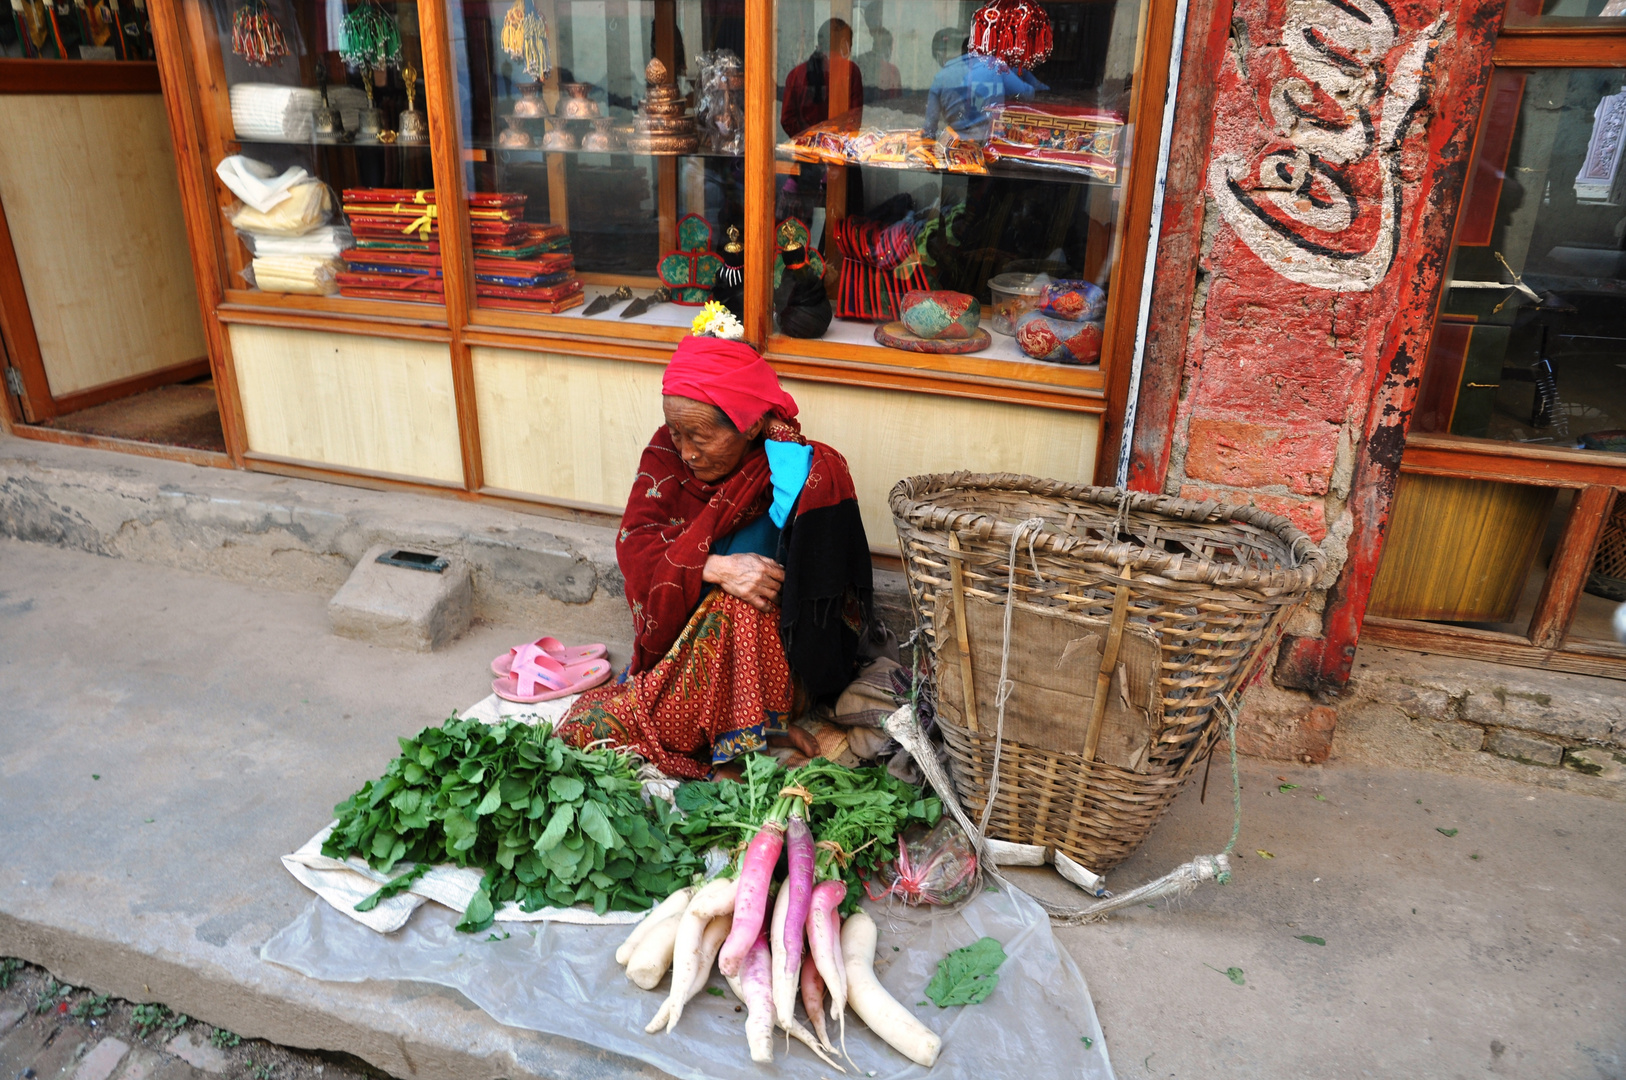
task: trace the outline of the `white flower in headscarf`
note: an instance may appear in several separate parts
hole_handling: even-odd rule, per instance
[[[715,301],[708,301],[694,319],[691,328],[693,333],[700,336],[708,336],[726,340],[744,340],[744,326],[722,303]]]

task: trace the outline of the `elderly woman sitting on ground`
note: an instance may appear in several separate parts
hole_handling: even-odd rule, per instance
[[[632,661],[621,681],[583,694],[560,724],[560,735],[581,746],[603,738],[640,754],[671,777],[701,777],[735,756],[762,748],[773,735],[789,735],[807,753],[811,739],[788,725],[799,686],[808,699],[831,700],[851,681],[871,615],[872,578],[869,551],[846,462],[835,449],[804,439],[796,422],[798,407],[761,356],[740,340],[696,334],[683,339],[666,368],[662,389],[665,420],[644,450],[616,544],[636,637]],[[725,315],[709,322],[731,336],[739,326]]]

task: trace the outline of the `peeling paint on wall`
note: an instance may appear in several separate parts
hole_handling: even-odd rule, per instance
[[[1176,234],[1185,246],[1159,247],[1158,276],[1165,275],[1165,257],[1188,260],[1170,269],[1193,283],[1178,336],[1172,326],[1155,328],[1166,352],[1175,340],[1184,348],[1178,369],[1148,378],[1139,404],[1142,417],[1161,417],[1160,431],[1136,431],[1131,474],[1139,488],[1258,507],[1283,515],[1322,544],[1331,564],[1308,610],[1293,621],[1274,678],[1278,686],[1333,694],[1346,678],[1377,562],[1419,373],[1414,358],[1425,355],[1471,138],[1488,77],[1501,0],[1239,0],[1213,32],[1226,38],[1201,71],[1184,70],[1211,98],[1212,135],[1204,173],[1189,189],[1205,197],[1201,221]],[[1160,312],[1180,309],[1167,297]]]
[[[1272,143],[1257,154],[1229,153],[1216,157],[1208,189],[1225,221],[1269,268],[1296,283],[1338,291],[1369,291],[1388,274],[1398,249],[1405,190],[1401,174],[1401,149],[1406,139],[1426,126],[1431,64],[1446,17],[1402,38],[1393,9],[1383,0],[1291,0],[1278,46],[1242,66],[1265,101],[1260,109],[1273,128]]]

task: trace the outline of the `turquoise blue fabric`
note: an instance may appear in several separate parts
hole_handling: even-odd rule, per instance
[[[763,515],[742,526],[734,532],[720,539],[713,547],[713,554],[726,555],[753,553],[771,559],[777,559],[781,529],[771,520],[769,515]]]
[[[767,440],[764,445],[769,464],[774,497],[768,514],[774,525],[783,528],[807,479],[811,470],[812,449],[810,445],[772,440]]]

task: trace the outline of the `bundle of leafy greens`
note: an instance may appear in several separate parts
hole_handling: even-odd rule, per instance
[[[912,822],[936,823],[942,812],[940,799],[893,777],[882,767],[849,768],[821,758],[789,771],[767,754],[742,757],[743,780],[691,781],[677,788],[675,805],[687,815],[674,829],[698,853],[714,847],[736,854],[769,816],[783,789],[796,785],[813,796],[806,815],[814,836],[840,848],[820,847],[820,866],[831,862],[849,888],[842,912],[855,911],[863,893],[860,883],[881,862],[896,855],[897,835]]]
[[[596,911],[646,909],[687,883],[700,865],[683,839],[672,835],[678,818],[662,800],[646,806],[629,756],[607,747],[581,751],[553,735],[550,726],[511,721],[489,724],[453,716],[441,726],[423,729],[415,738],[399,740],[402,752],[383,773],[334,809],[339,820],[321,850],[332,858],[360,855],[385,874],[404,861],[418,864],[362,903],[373,903],[404,888],[430,865],[444,862],[485,869],[484,879],[457,929],[472,933],[490,926],[496,906],[512,899],[526,911],[591,902]]]

